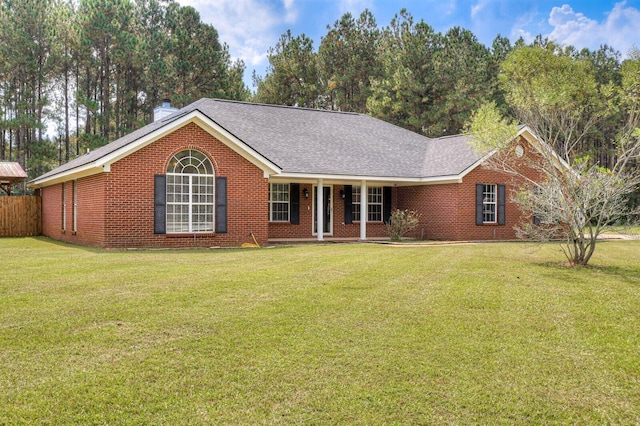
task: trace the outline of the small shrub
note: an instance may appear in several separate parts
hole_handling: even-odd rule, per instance
[[[392,241],[399,241],[409,232],[413,230],[419,225],[420,213],[412,210],[403,210],[397,209],[392,212],[389,222],[386,225],[387,231]]]

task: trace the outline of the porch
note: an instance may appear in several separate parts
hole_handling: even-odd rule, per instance
[[[316,179],[299,182],[290,182],[279,180],[271,180],[269,186],[269,242],[342,241],[364,241],[370,239],[384,239],[388,238],[385,222],[388,222],[394,202],[396,192],[394,187],[385,185],[381,182],[359,182]]]

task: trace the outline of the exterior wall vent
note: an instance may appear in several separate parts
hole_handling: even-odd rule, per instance
[[[162,119],[166,117],[179,109],[172,107],[169,99],[164,99],[162,105],[163,106],[156,107],[153,112],[153,120],[154,122]]]

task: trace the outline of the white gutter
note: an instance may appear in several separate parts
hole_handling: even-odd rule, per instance
[[[318,179],[322,179],[327,183],[331,184],[336,183],[343,183],[347,182],[355,184],[359,184],[364,180],[381,184],[388,184],[391,186],[408,186],[451,183],[462,183],[462,175],[449,175],[433,177],[415,178],[417,177],[396,177],[374,176],[343,175],[329,174],[295,173],[286,172],[268,176],[272,182],[284,182],[315,183]]]
[[[104,170],[103,166],[98,166],[93,162],[66,171],[58,174],[53,175],[41,180],[36,179],[28,183],[27,187],[34,188],[40,188],[71,180],[90,176],[110,170]]]
[[[158,139],[193,122],[237,153],[261,169],[267,174],[278,173],[281,169],[276,165],[264,157],[252,148],[197,110],[194,111],[172,122],[170,126],[166,126],[160,129],[165,131],[157,134],[154,131],[153,137],[149,138],[143,137],[141,142],[136,144],[135,150],[127,150],[126,152],[116,151],[104,157],[98,161],[98,164],[108,166],[138,150],[154,142]]]
[[[185,115],[126,145],[91,162],[42,179],[36,179],[29,183],[29,187],[39,188],[70,180],[105,172],[109,172],[112,164],[145,147],[180,128],[192,123],[197,125],[219,140],[225,145],[262,170],[265,177],[282,172],[279,167],[197,110]]]

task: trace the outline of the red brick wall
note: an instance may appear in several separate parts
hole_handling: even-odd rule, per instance
[[[515,239],[516,237],[513,227],[520,219],[520,214],[517,207],[511,200],[511,195],[516,188],[511,177],[501,173],[479,166],[467,175],[460,186],[458,212],[458,227],[460,239],[469,240],[502,240]],[[491,224],[486,224],[479,226],[475,224],[476,210],[475,202],[476,198],[476,183],[491,184],[505,184],[505,190],[506,199],[505,210],[505,225]]]
[[[269,222],[269,238],[278,239],[288,239],[316,238],[312,235],[313,213],[313,187],[316,185],[308,184],[300,184],[300,223],[297,225],[293,225],[288,222]],[[344,201],[340,195],[340,190],[344,190],[344,185],[332,185],[333,214],[333,238],[360,238],[360,222],[355,222],[348,224],[344,224]],[[386,229],[383,223],[374,223],[372,222],[367,224],[367,238],[386,237],[387,235]],[[303,193],[304,189],[308,189],[309,198],[305,199]]]
[[[260,244],[266,244],[268,231],[268,185],[262,171],[209,134],[195,124],[189,124],[140,150],[112,164],[110,172],[78,180],[78,229],[75,235],[71,232],[72,220],[71,204],[72,182],[67,183],[67,231],[61,234],[61,185],[46,187],[43,192],[43,234],[61,240],[80,244],[101,246],[109,248],[162,247],[178,248],[187,247],[236,246],[253,241],[249,233],[253,233]],[[216,177],[227,177],[227,200],[228,232],[223,234],[174,234],[160,235],[154,234],[154,174],[165,174],[167,165],[172,156],[178,152],[188,148],[196,149],[206,154],[213,163]]]
[[[444,184],[442,185],[430,185],[398,188],[398,209],[414,210],[420,213],[420,224],[408,237],[437,240],[460,240],[458,225],[458,211],[460,184]]]
[[[107,247],[191,247],[236,246],[253,241],[249,233],[253,233],[260,244],[267,243],[267,201],[268,187],[262,171],[219,141],[195,124],[190,124],[113,164],[107,176],[106,197],[108,204],[105,222]],[[189,148],[196,149],[206,154],[213,162],[216,177],[227,177],[227,202],[228,232],[217,234],[174,234],[160,235],[154,234],[154,174],[165,174],[168,162],[176,153]]]
[[[528,217],[523,217],[517,206],[512,200],[513,195],[522,186],[522,180],[517,179],[510,175],[493,170],[481,165],[473,170],[463,178],[463,182],[459,184],[431,185],[411,187],[403,187],[398,189],[398,208],[416,210],[422,214],[420,226],[409,237],[442,240],[503,240],[516,239],[515,225],[533,219]],[[475,192],[477,183],[490,184],[504,184],[506,188],[505,225],[491,224],[479,226],[475,224]],[[535,160],[535,154],[527,147],[525,157],[518,161],[520,170],[525,170],[525,174],[532,179],[536,173],[526,168],[527,161]],[[521,145],[527,144],[524,140],[520,140]]]
[[[89,177],[78,179],[76,188],[77,192],[77,230],[73,226],[73,215],[74,211],[73,202],[73,181],[65,181],[66,217],[64,230],[62,223],[63,214],[62,189],[62,184],[53,185],[42,189],[42,209],[43,235],[48,237],[67,242],[85,245],[102,246],[104,242],[104,198],[103,175],[95,175]]]
[[[81,244],[97,246],[103,246],[105,239],[105,223],[104,219],[105,211],[105,174],[100,174],[77,180],[77,187],[77,208],[78,208],[76,237]]]
[[[60,184],[44,187],[41,191],[42,201],[42,232],[44,236],[56,239],[60,239],[62,225],[62,203],[61,199],[62,195],[62,185]]]
[[[524,217],[517,205],[513,200],[515,194],[524,184],[524,178],[492,170],[482,164],[464,177],[459,196],[458,221],[458,228],[462,239],[473,240],[496,240],[516,239],[515,226],[527,221],[533,221],[533,217]],[[490,224],[479,226],[475,225],[475,183],[492,184],[502,184],[506,185],[505,225]],[[542,181],[542,176],[528,167],[528,165],[540,161],[538,153],[527,144],[521,137],[518,143],[524,147],[525,155],[518,160],[513,154],[513,148],[503,151],[504,159],[509,162],[522,174],[535,181]],[[516,145],[515,141],[512,146]]]
[[[415,210],[421,213],[420,224],[408,237],[433,240],[503,240],[516,238],[513,227],[522,219],[517,207],[511,200],[512,192],[519,187],[510,176],[480,166],[465,176],[461,184],[454,183],[450,184],[428,185],[394,188],[392,208]],[[475,225],[475,197],[476,183],[497,184],[505,184],[507,197],[505,210],[506,225],[491,224],[479,226]],[[306,188],[310,194],[307,200],[301,194],[300,203],[300,225],[293,225],[289,223],[273,222],[269,223],[269,238],[286,239],[311,238],[312,220],[312,184],[300,184],[301,193]],[[360,223],[344,224],[344,202],[338,192],[345,187],[341,185],[333,185],[333,238],[356,238],[360,236]],[[367,237],[384,237],[388,236],[384,223],[368,223],[367,228]]]

